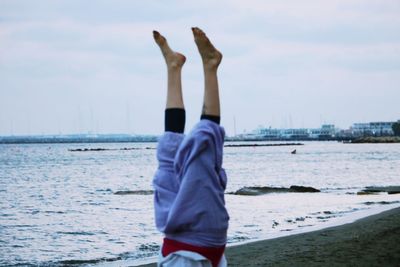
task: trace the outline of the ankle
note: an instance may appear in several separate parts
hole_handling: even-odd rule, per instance
[[[203,67],[204,73],[211,74],[216,74],[218,70],[218,65],[214,64],[209,64],[205,63],[204,65],[203,63]]]
[[[182,67],[184,66],[173,63],[169,64],[167,62],[167,69],[169,73],[179,73],[177,74],[181,73],[182,69]]]

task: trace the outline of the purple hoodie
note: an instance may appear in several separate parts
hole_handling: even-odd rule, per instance
[[[222,152],[225,132],[223,128],[210,120],[201,120],[194,128],[190,134],[186,137],[182,134],[170,132],[166,132],[159,140],[157,151],[157,157],[159,165],[153,180],[155,191],[154,197],[156,226],[167,238],[197,246],[210,247],[218,247],[226,244],[227,233],[229,216],[225,207],[224,195],[227,179],[225,172],[222,166]]]

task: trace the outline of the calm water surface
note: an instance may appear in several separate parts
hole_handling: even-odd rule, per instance
[[[155,229],[151,194],[144,194],[152,189],[151,180],[156,167],[155,152],[156,144],[76,144],[0,145],[0,265],[41,265],[86,264],[109,260],[140,259],[157,254],[162,236]],[[331,223],[339,218],[384,205],[391,206],[400,206],[400,195],[377,194],[360,196],[354,193],[368,186],[381,186],[400,185],[400,144],[344,144],[333,142],[306,142],[304,146],[258,147],[225,147],[224,165],[229,179],[227,192],[233,192],[246,186],[264,186],[287,187],[294,185],[310,186],[321,189],[322,193],[277,193],[258,196],[243,196],[227,194],[226,200],[230,215],[229,244],[265,238],[278,234]],[[68,149],[100,147],[113,150],[73,152]],[[295,156],[289,153],[296,148],[298,152]],[[137,149],[133,150],[120,150],[127,147]],[[126,194],[114,194],[119,191]]]

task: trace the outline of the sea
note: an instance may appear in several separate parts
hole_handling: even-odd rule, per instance
[[[130,266],[153,259],[158,254],[162,237],[155,227],[154,219],[152,178],[156,169],[156,143],[120,143],[82,144],[0,144],[0,266],[113,266],[123,266],[128,261]],[[400,144],[347,144],[336,142],[305,142],[301,145],[263,146],[275,142],[254,142],[260,146],[245,146],[225,147],[223,165],[229,177],[225,198],[230,217],[228,237],[228,246],[323,228],[337,224],[342,224],[381,210],[400,206],[400,194],[377,193],[373,194],[359,194],[368,186],[400,186]],[[294,185],[312,187],[321,191],[312,193],[282,192],[262,193],[251,195],[237,194],[238,190],[252,187],[257,192],[265,187],[278,188],[288,188]]]

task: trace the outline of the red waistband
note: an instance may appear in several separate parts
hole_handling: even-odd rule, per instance
[[[225,246],[217,247],[200,247],[184,243],[178,241],[165,238],[164,239],[164,240],[162,248],[162,255],[165,257],[174,252],[181,250],[189,251],[198,253],[206,258],[211,262],[213,267],[217,267],[221,259],[225,249]]]

